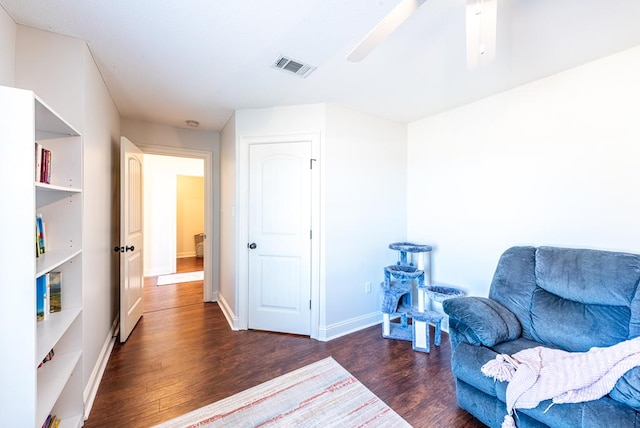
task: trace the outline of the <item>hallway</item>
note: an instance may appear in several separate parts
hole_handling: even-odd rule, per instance
[[[158,277],[156,276],[144,277],[144,291],[143,295],[144,303],[144,313],[154,312],[162,310],[203,303],[203,281],[198,281],[175,284],[169,284],[161,286],[156,285]],[[177,269],[176,273],[190,272],[203,270],[203,258],[199,257],[177,258]]]

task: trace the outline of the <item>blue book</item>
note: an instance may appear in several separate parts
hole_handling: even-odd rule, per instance
[[[45,252],[46,241],[45,234],[45,227],[43,219],[42,214],[37,214],[36,218],[37,232],[39,247],[40,254],[46,253]]]
[[[36,279],[36,317],[38,321],[45,320],[45,305],[47,286],[47,280],[46,275],[42,275]]]
[[[49,272],[49,288],[48,292],[49,310],[50,313],[60,312],[62,307],[61,302],[61,272]]]

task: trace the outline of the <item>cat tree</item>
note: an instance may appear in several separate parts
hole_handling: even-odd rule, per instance
[[[417,351],[430,352],[430,341],[429,324],[433,323],[435,327],[434,345],[439,346],[441,339],[441,324],[443,316],[437,312],[427,309],[427,290],[430,280],[430,274],[425,276],[425,267],[427,263],[427,256],[432,251],[432,246],[403,242],[389,244],[389,248],[399,252],[399,259],[397,263],[384,268],[385,279],[382,284],[383,300],[382,304],[383,322],[383,337],[388,338],[412,341],[412,348]],[[417,308],[412,305],[414,286],[418,299]],[[400,318],[399,322],[391,321]]]

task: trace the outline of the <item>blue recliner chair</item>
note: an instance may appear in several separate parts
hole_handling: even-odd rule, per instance
[[[458,404],[489,427],[501,427],[506,411],[505,398],[508,383],[485,376],[480,368],[499,354],[511,355],[524,349],[541,346],[573,352],[585,352],[594,347],[607,347],[640,336],[640,255],[596,250],[547,247],[512,247],[501,256],[487,297],[464,297],[446,300],[442,307],[449,317],[450,339],[452,350],[452,369],[455,379]],[[516,409],[515,421],[518,427],[640,427],[640,367],[635,367],[621,377],[608,395],[593,401],[551,405],[551,400],[544,401],[534,409]]]

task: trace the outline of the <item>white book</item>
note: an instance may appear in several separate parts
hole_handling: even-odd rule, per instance
[[[41,143],[35,142],[35,181],[37,182],[41,182],[42,162],[42,147]]]

